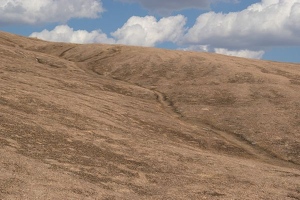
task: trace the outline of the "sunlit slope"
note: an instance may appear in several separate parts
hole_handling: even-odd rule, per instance
[[[0,199],[206,199],[300,199],[299,166],[299,87],[300,65],[251,60],[204,53],[197,53],[115,45],[83,45],[46,42],[30,38],[22,37],[0,32]]]
[[[185,119],[196,124],[205,124],[241,138],[251,145],[264,149],[285,160],[288,160],[300,164],[300,64],[280,63],[231,57],[213,54],[177,51],[170,51],[159,49],[136,47],[97,45],[72,46],[58,50],[56,45],[38,47],[40,51],[53,54],[80,63],[81,69],[94,72],[104,76],[132,83],[150,89],[154,89],[164,94],[174,107],[175,111]]]

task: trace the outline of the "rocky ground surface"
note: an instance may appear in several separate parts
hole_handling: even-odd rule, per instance
[[[300,65],[296,64],[254,60],[212,54],[115,45],[83,45],[46,42],[0,32],[0,199],[246,199],[295,200],[300,198]]]

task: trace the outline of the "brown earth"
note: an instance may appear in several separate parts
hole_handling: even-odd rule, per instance
[[[0,199],[247,199],[251,200],[256,199],[300,199],[300,65],[296,64],[254,60],[206,53],[188,52],[116,45],[83,45],[46,42],[0,32]]]

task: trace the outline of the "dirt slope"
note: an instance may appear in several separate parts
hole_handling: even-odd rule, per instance
[[[252,60],[205,53],[197,53],[115,45],[84,45],[53,43],[22,37],[0,32],[0,170],[0,199],[300,199],[300,64],[294,64]]]

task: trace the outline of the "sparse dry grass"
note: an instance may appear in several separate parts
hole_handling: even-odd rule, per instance
[[[205,53],[171,51],[159,49],[113,45],[83,45],[52,43],[17,36],[0,32],[0,170],[0,199],[295,199],[300,198],[299,187],[300,165],[300,92],[300,68],[299,64],[280,63],[252,60]]]

